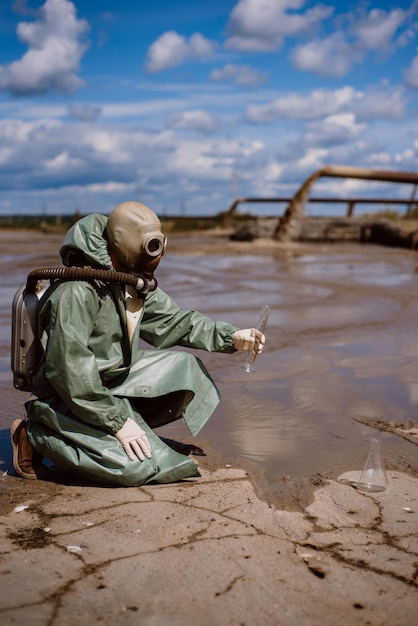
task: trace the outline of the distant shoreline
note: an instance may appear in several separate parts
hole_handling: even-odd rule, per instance
[[[274,237],[275,224],[279,218],[251,216],[247,215],[235,216],[232,223],[226,227],[224,213],[210,217],[183,216],[161,217],[162,227],[170,239],[172,244],[177,240],[181,242],[182,237],[187,237],[188,246],[182,251],[187,254],[190,249],[191,238],[197,236],[204,241],[199,241],[199,251],[210,252],[216,239],[222,240],[223,250],[236,253],[265,251],[266,247],[271,250],[291,250],[296,254],[299,247],[305,248],[311,244],[316,250],[319,244],[365,243],[418,250],[418,220],[404,217],[393,218],[382,215],[344,218],[303,216],[300,236],[290,241],[277,241]],[[58,223],[58,216],[49,216],[43,219],[38,216],[23,216],[17,219],[21,222],[16,224],[16,218],[11,217],[10,222],[6,224],[7,217],[0,217],[0,233],[17,233],[26,238],[25,233],[41,232],[47,235],[64,236],[70,226],[83,216],[63,216]]]

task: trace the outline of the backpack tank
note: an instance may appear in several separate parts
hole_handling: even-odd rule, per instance
[[[12,334],[11,357],[11,367],[13,374],[13,383],[15,388],[22,391],[31,391],[33,374],[39,365],[42,355],[42,349],[38,334],[38,325],[39,293],[28,293],[26,286],[22,286],[17,292],[13,300],[12,311]]]

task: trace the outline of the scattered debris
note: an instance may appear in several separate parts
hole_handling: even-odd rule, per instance
[[[67,552],[74,553],[78,553],[82,552],[82,550],[81,546],[73,545],[68,545],[67,547],[66,545]]]
[[[18,505],[20,506],[16,506],[13,510],[14,513],[18,513],[23,511],[28,508],[29,505]]]

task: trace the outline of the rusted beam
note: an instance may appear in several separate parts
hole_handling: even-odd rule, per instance
[[[354,213],[355,204],[398,205],[403,205],[407,207],[407,214],[410,213],[413,207],[418,205],[418,201],[413,197],[409,199],[389,198],[366,198],[360,197],[356,198],[346,197],[314,197],[306,199],[306,203],[333,204],[343,203],[348,205],[347,213],[347,217],[351,217]],[[226,213],[226,218],[225,225],[230,223],[232,217],[237,214],[237,209],[240,204],[251,203],[257,204],[260,203],[289,203],[293,199],[289,197],[242,197],[234,200]]]
[[[354,197],[328,197],[311,197],[306,201],[309,203],[322,203],[324,204],[343,203],[347,204],[352,202],[356,203],[371,204],[382,204],[409,205],[418,204],[418,199],[407,199],[394,198]],[[227,212],[232,215],[236,214],[236,210],[239,204],[250,203],[283,203],[290,202],[292,198],[290,197],[249,197],[247,198],[243,197],[234,200]]]
[[[388,182],[396,182],[414,184],[418,184],[418,173],[384,170],[376,170],[345,166],[333,166],[329,165],[317,171],[319,177],[327,177],[350,178],[381,181]]]

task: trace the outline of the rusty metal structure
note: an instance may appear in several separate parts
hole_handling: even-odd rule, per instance
[[[278,220],[278,224],[273,237],[280,241],[288,241],[297,238],[300,231],[301,220],[305,214],[305,206],[306,202],[315,203],[347,203],[347,217],[353,217],[355,205],[360,204],[404,205],[408,208],[406,214],[411,212],[412,208],[417,206],[418,202],[415,198],[418,182],[418,173],[378,170],[345,166],[337,166],[327,165],[313,173],[300,187],[292,198],[277,197],[263,198],[238,198],[233,201],[225,216],[225,224],[229,225],[232,217],[236,214],[237,208],[242,203],[289,203],[283,214]],[[320,177],[348,178],[409,184],[413,186],[410,199],[370,198],[311,198],[310,193],[313,185]]]
[[[418,185],[418,173],[403,172],[395,171],[386,171],[344,166],[333,166],[329,165],[314,172],[301,186],[293,197],[285,212],[279,221],[273,238],[282,241],[291,240],[297,238],[300,228],[300,220],[305,213],[304,208],[305,204],[308,199],[313,184],[321,177],[348,178],[387,182],[406,183],[414,186]]]

